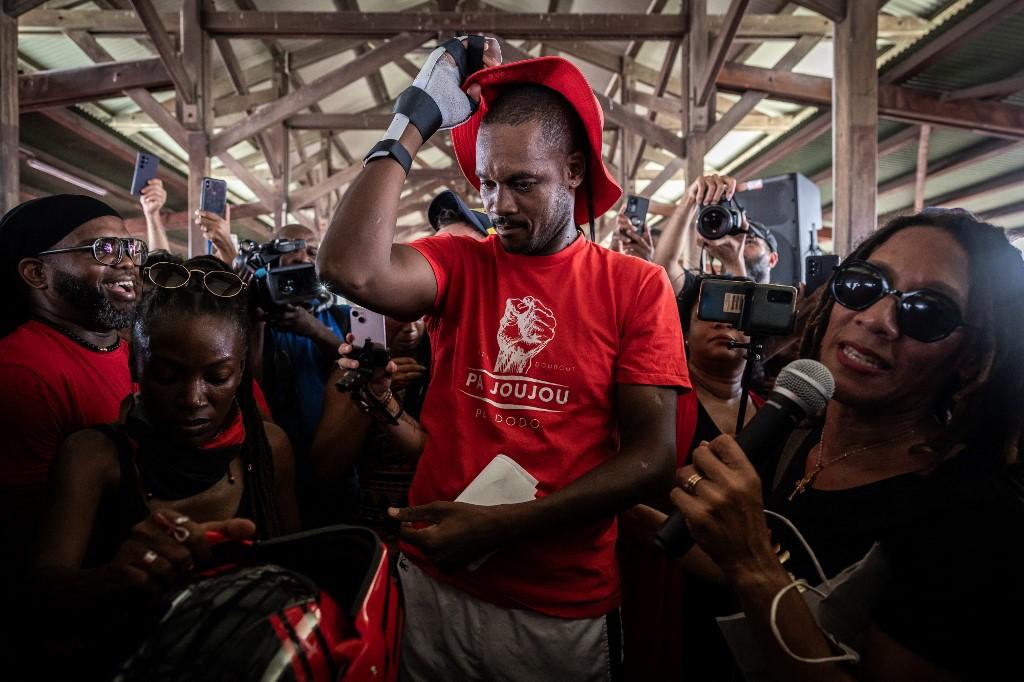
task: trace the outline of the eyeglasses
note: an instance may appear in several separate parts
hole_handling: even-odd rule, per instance
[[[246,289],[246,283],[236,275],[225,271],[217,271],[191,270],[177,263],[165,262],[160,262],[144,270],[144,274],[156,286],[167,289],[177,289],[186,286],[192,279],[193,274],[199,275],[203,286],[210,293],[219,297],[228,298],[236,296]]]
[[[117,265],[127,255],[136,266],[144,265],[148,256],[148,247],[145,241],[139,239],[112,237],[100,237],[93,241],[91,245],[53,249],[38,253],[37,256],[83,251],[91,251],[93,258],[98,262],[107,266]]]
[[[947,337],[964,324],[958,305],[946,295],[927,289],[905,292],[892,288],[884,272],[869,262],[856,260],[845,263],[837,268],[831,283],[831,292],[836,302],[851,310],[865,310],[888,295],[894,295],[898,298],[897,319],[901,332],[911,338],[926,343],[938,341]]]

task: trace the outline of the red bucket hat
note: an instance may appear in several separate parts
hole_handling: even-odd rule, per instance
[[[585,130],[590,149],[588,168],[595,220],[612,207],[621,195],[622,191],[605,166],[602,155],[603,112],[587,80],[575,65],[562,57],[542,57],[514,62],[480,70],[470,76],[464,84],[464,90],[473,84],[481,85],[481,96],[479,108],[468,120],[451,131],[454,149],[460,168],[468,180],[479,190],[480,181],[476,174],[476,143],[480,125],[490,105],[509,85],[528,84],[544,85],[562,95],[579,116]],[[581,225],[589,223],[585,184],[577,191],[574,214],[576,224]]]

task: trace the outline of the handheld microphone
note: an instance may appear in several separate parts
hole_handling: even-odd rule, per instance
[[[775,450],[781,440],[786,437],[804,417],[820,413],[834,392],[835,384],[832,375],[824,365],[814,360],[801,359],[789,363],[778,376],[774,389],[768,396],[765,403],[751,420],[735,438],[759,474],[764,475],[765,458]],[[676,509],[655,536],[654,543],[671,557],[678,557],[690,549],[694,543],[681,512]]]

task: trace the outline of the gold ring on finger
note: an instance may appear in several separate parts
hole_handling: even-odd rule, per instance
[[[698,473],[694,473],[687,479],[682,488],[689,494],[694,495],[695,493],[696,486],[704,477]]]
[[[180,525],[178,525],[173,528],[172,533],[174,539],[180,543],[184,543],[189,540],[191,534],[187,527]]]

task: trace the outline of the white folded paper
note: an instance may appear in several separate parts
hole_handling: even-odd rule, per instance
[[[499,454],[483,469],[454,501],[485,506],[526,502],[536,498],[537,480],[519,464],[505,454]],[[475,571],[491,556],[492,552],[467,567],[469,571]]]

